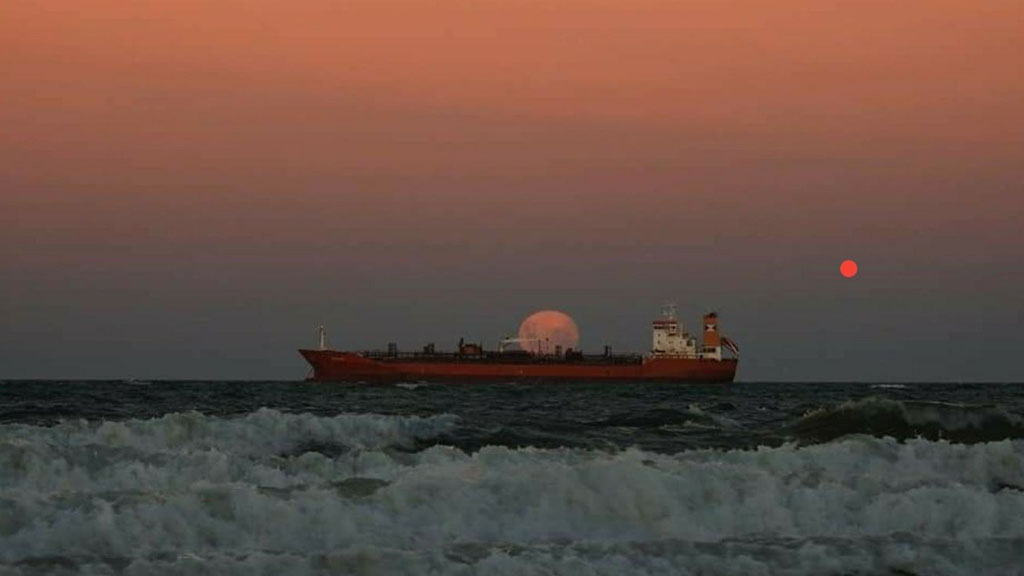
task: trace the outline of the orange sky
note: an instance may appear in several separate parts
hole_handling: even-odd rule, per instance
[[[12,2],[2,8],[3,137],[4,153],[28,160],[56,157],[76,171],[121,157],[128,170],[135,165],[185,162],[192,171],[215,166],[234,172],[254,161],[283,163],[295,170],[407,173],[446,170],[457,160],[460,173],[502,174],[586,165],[595,161],[703,164],[710,155],[724,162],[797,158],[893,158],[914,168],[938,158],[984,157],[986,163],[1017,159],[1024,117],[1024,75],[1017,73],[1024,44],[1020,2],[682,2],[336,2],[332,1],[116,2]]]
[[[443,1],[221,0],[216,2],[5,0],[0,6],[0,272],[27,277],[46,266],[96,263],[135,271],[140,262],[288,261],[300,246],[330,249],[307,273],[335,267],[425,278],[440,290],[445,281],[422,266],[471,274],[499,259],[511,270],[526,270],[534,261],[584,280],[601,265],[700,266],[719,258],[721,282],[750,281],[751,270],[770,270],[798,284],[809,260],[859,255],[894,274],[908,292],[921,277],[933,284],[952,262],[1004,270],[1021,262],[1017,224],[1024,215],[1024,73],[1024,4],[1004,0],[905,2],[779,0],[775,2],[547,1],[447,0]],[[302,279],[301,265],[292,262],[288,273]],[[583,269],[559,263],[566,253]]]
[[[943,112],[956,125],[1019,111],[1020,75],[1013,73],[1022,42],[1020,4],[1012,1],[956,2],[773,2],[487,2],[465,1],[431,2],[235,1],[211,2],[49,2],[44,10],[36,3],[15,0],[4,4],[4,56],[8,80],[40,82],[43,88],[76,88],[79,111],[118,103],[145,106],[162,91],[201,90],[197,98],[228,89],[262,86],[261,100],[284,94],[336,101],[376,99],[397,105],[454,107],[486,113],[498,111],[572,118],[592,118],[720,127],[722,123],[757,131],[784,119],[809,131],[823,122],[842,126],[859,117],[876,130],[882,120],[922,121]],[[32,96],[20,86],[6,97]],[[119,102],[110,100],[112,89],[125,90]]]

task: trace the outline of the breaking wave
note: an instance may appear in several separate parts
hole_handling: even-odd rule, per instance
[[[0,426],[0,489],[31,488],[41,492],[120,490],[135,486],[146,488],[170,487],[179,481],[247,481],[276,483],[281,477],[281,466],[297,466],[299,461],[379,450],[412,451],[421,441],[442,435],[455,427],[458,419],[451,414],[430,417],[347,414],[330,417],[284,413],[268,408],[237,418],[212,417],[197,412],[173,413],[155,419],[118,421],[69,421],[50,427],[27,425]]]
[[[1024,440],[972,443],[858,436],[811,446],[786,445],[748,450],[695,450],[667,455],[634,448],[616,451],[488,446],[471,453],[438,443],[417,451],[425,440],[442,438],[459,424],[455,416],[411,417],[357,414],[322,417],[264,409],[229,419],[189,412],[154,419],[117,422],[73,421],[51,426],[0,425],[0,562],[12,573],[92,572],[133,574],[219,572],[402,574],[641,573],[968,574],[983,566],[1004,574],[1024,538]],[[910,423],[942,421],[946,429],[969,428],[981,416],[955,416],[885,407]],[[868,407],[838,408],[851,413],[880,411],[874,399]]]
[[[969,443],[1024,438],[1024,419],[996,406],[974,405],[919,401],[900,401],[876,396],[809,411],[788,429],[801,439],[812,442],[824,442],[852,434],[867,434],[877,436],[890,436],[898,439],[921,438]]]

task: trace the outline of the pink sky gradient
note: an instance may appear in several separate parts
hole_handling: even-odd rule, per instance
[[[115,305],[119,291],[155,299],[148,322],[179,338],[190,336],[173,321],[188,310],[214,325],[222,321],[250,334],[230,354],[281,346],[316,322],[294,312],[330,317],[359,303],[417,335],[457,339],[459,329],[499,332],[536,308],[576,309],[586,347],[619,337],[618,346],[646,345],[646,320],[665,298],[682,300],[696,319],[705,306],[734,307],[723,319],[758,351],[745,378],[828,377],[822,354],[795,357],[792,370],[763,359],[782,357],[785,337],[806,351],[830,332],[828,357],[890,353],[867,344],[876,331],[858,320],[868,310],[913,309],[915,330],[901,336],[919,342],[993,329],[1019,348],[1024,312],[1011,287],[1024,282],[1019,224],[1024,218],[1024,5],[1016,1],[856,2],[469,1],[373,2],[230,0],[216,2],[8,1],[0,5],[0,264],[4,343],[17,374],[33,374],[17,357],[47,358],[22,335],[73,343],[98,316],[112,324],[110,349],[130,341],[132,311]],[[1007,364],[981,370],[944,364],[920,377],[1024,377],[1024,369]],[[228,295],[242,293],[266,318],[266,333],[248,325],[246,310],[221,318]],[[65,367],[108,374],[117,355],[97,350]],[[370,346],[388,335],[383,329],[334,331],[352,345]],[[964,301],[988,305],[979,326],[962,326]],[[844,285],[836,267],[846,257],[859,261],[860,274]],[[266,363],[267,372],[284,378],[300,364]],[[848,362],[849,377],[885,377]],[[931,357],[933,344],[922,344],[914,363]],[[897,377],[916,375],[909,365],[892,368]],[[193,374],[221,368],[211,360]]]

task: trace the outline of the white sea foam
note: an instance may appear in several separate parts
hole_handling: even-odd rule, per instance
[[[334,465],[360,466],[372,461],[382,448],[413,449],[417,440],[435,437],[453,429],[458,418],[448,414],[426,418],[357,414],[321,417],[263,409],[239,418],[214,418],[195,412],[169,414],[157,419],[99,423],[80,420],[49,427],[10,425],[0,427],[0,494],[13,490],[82,494],[93,491],[170,489],[194,481],[255,483],[277,486],[301,482],[332,473]],[[349,453],[345,459],[335,459],[327,456]]]
[[[68,422],[49,428],[20,425],[0,426],[0,562],[15,574],[72,570],[127,574],[221,572],[406,574],[639,573],[806,574],[895,572],[975,575],[980,567],[1007,574],[1024,535],[1024,442],[1017,440],[972,444],[856,437],[825,444],[727,452],[706,450],[667,455],[632,449],[616,453],[486,447],[470,455],[446,445],[409,453],[415,442],[452,431],[457,421],[452,415],[423,418],[368,415],[310,416],[263,410],[240,418],[220,418],[191,413],[117,423]]]

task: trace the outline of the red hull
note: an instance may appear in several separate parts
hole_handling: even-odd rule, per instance
[[[356,353],[325,350],[299,350],[300,354],[309,362],[313,369],[312,380],[325,381],[405,381],[502,380],[624,381],[699,382],[733,382],[737,365],[737,359],[710,360],[683,358],[646,358],[642,363],[622,364],[565,362],[543,363],[514,363],[467,361],[445,361],[383,360],[365,357]]]

